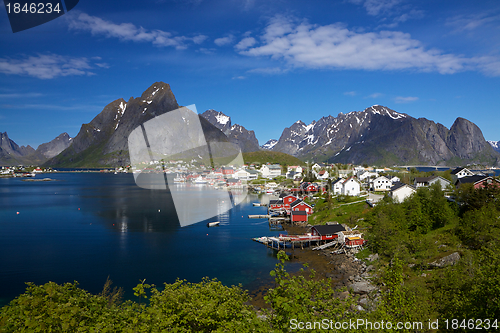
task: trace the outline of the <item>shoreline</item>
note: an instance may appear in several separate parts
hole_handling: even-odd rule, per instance
[[[304,268],[304,272],[307,276],[310,270],[315,270],[315,279],[331,279],[334,283],[336,289],[348,286],[349,282],[351,278],[362,273],[364,268],[361,260],[354,261],[352,257],[345,254],[331,254],[331,250],[328,249],[313,251],[311,247],[303,249],[299,248],[285,252],[293,254],[288,262],[298,263],[302,265],[307,264],[308,268]],[[264,297],[269,289],[274,287],[274,279],[273,282],[264,284],[252,290],[248,290],[251,300],[248,302],[253,306],[259,309],[264,308],[269,308],[269,305],[265,303]],[[306,227],[294,226],[287,226],[283,229],[290,234],[296,234],[306,232]],[[298,271],[291,271],[287,269],[287,271],[292,277],[301,273]]]

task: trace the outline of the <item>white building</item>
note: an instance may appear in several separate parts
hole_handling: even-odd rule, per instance
[[[391,189],[389,193],[389,194],[393,199],[396,202],[400,203],[407,199],[409,197],[416,192],[415,188],[414,188],[410,185],[403,183],[399,182],[394,185]]]
[[[281,175],[281,166],[279,165],[263,165],[260,170],[261,173],[263,177],[268,178],[273,178]]]
[[[342,193],[342,184],[344,180],[342,178],[338,178],[338,179],[332,182],[332,191],[334,195],[338,195]]]
[[[361,187],[359,182],[356,178],[350,177],[342,182],[342,188],[341,193],[344,195],[355,196],[359,196],[361,191]]]
[[[391,180],[383,176],[376,178],[375,179],[371,181],[371,188],[375,191],[388,191],[391,189],[392,185],[392,184]]]

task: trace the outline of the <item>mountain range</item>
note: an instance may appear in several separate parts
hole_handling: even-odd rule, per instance
[[[500,165],[500,155],[484,138],[480,129],[473,123],[463,118],[457,118],[450,129],[441,124],[422,118],[414,118],[406,114],[397,112],[384,106],[375,105],[362,111],[355,111],[345,114],[341,113],[336,117],[330,116],[322,118],[307,125],[299,120],[284,130],[279,140],[271,149],[289,154],[304,160],[309,160],[358,164],[363,163],[385,165],[458,165],[472,163],[485,163],[491,165]]]
[[[12,140],[8,136],[6,132],[0,134],[0,165],[18,165],[41,164],[45,162],[49,159],[57,155],[70,146],[72,142],[72,138],[66,133],[61,134],[50,142],[39,145],[36,150],[30,146],[19,146]]]
[[[500,141],[487,141],[493,148],[495,151],[500,152]]]
[[[251,152],[258,151],[260,147],[257,139],[255,135],[254,131],[249,131],[244,127],[237,124],[231,125],[231,118],[223,113],[210,109],[201,114],[201,116],[208,120],[212,124],[219,129],[228,137],[229,141],[237,145],[241,148],[242,152]]]
[[[308,124],[299,120],[283,130],[280,140],[270,140],[260,147],[254,132],[240,125],[231,123],[231,118],[222,112],[210,109],[198,116],[207,140],[230,142],[238,145],[243,152],[267,150],[289,154],[304,160],[361,164],[365,163],[382,165],[461,165],[471,163],[485,163],[491,165],[500,165],[499,141],[486,142],[480,129],[473,123],[463,118],[457,118],[450,129],[441,124],[422,118],[417,119],[384,106],[374,105],[362,111],[354,111],[334,117],[330,115]],[[40,145],[36,150],[29,146],[19,146],[4,133],[0,133],[0,165],[31,164],[43,163],[47,166],[60,167],[91,167],[128,165],[130,161],[128,149],[128,136],[138,126],[155,117],[180,108],[169,85],[162,82],[156,82],[136,98],[131,97],[127,102],[122,97],[110,103],[88,124],[83,124],[77,136],[71,139],[66,132],[48,143]],[[174,133],[181,138],[183,133]]]

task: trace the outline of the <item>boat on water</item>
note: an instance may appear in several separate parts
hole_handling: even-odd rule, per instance
[[[220,222],[218,221],[214,221],[216,222],[211,222],[207,223],[207,227],[210,227],[219,226]]]
[[[260,243],[267,244],[269,241],[269,237],[263,236],[262,237],[252,238],[252,240],[253,240]]]
[[[194,183],[197,184],[207,184],[207,180],[204,179],[200,176],[194,180]]]

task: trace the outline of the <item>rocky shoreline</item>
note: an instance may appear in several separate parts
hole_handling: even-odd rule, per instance
[[[374,266],[370,263],[378,259],[378,255],[371,255],[366,261],[358,259],[353,254],[332,254],[332,251],[328,249],[314,251],[310,248],[304,249],[296,249],[292,251],[291,262],[307,264],[309,269],[313,269],[316,273],[316,277],[330,279],[333,281],[336,288],[346,287],[347,291],[338,294],[340,298],[346,298],[351,294],[360,295],[358,310],[362,311],[369,308],[369,303],[368,294],[372,293],[379,288],[371,282]],[[251,304],[258,308],[268,307],[263,298],[269,288],[273,288],[274,283],[260,286],[257,290],[249,291],[252,298]],[[288,234],[296,234],[305,232],[303,227],[287,227]],[[290,274],[298,274],[298,272]]]

